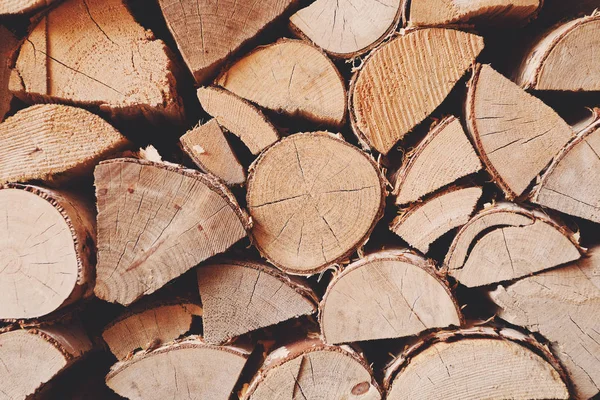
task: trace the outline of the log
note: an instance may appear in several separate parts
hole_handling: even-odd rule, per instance
[[[271,0],[263,1],[257,8],[256,3],[244,1],[226,0],[218,2],[213,2],[209,0],[186,0],[182,1],[166,0],[158,0],[168,26],[187,65],[198,83],[202,83],[219,69],[218,68],[232,55],[236,53],[247,43],[253,39],[267,27],[287,13],[297,2],[296,0],[285,0],[281,1]]]
[[[600,353],[600,322],[597,317],[600,311],[600,247],[594,246],[586,257],[565,267],[544,272],[521,280],[507,287],[501,286],[491,292],[491,297],[500,307],[499,316],[507,321],[524,326],[543,335],[550,341],[552,350],[564,365],[574,386],[574,399],[588,399],[597,395],[600,391],[600,361],[596,355]]]
[[[225,400],[229,399],[232,390],[245,364],[250,352],[242,348],[227,346],[215,346],[207,344],[198,336],[192,336],[166,344],[153,350],[136,353],[131,359],[114,364],[106,378],[106,384],[118,394],[132,400],[162,400],[167,398],[182,399],[204,399]]]
[[[260,370],[252,380],[242,400],[283,399],[313,399],[334,400],[342,398],[368,400],[378,400],[382,398],[382,393],[365,359],[349,347],[327,345],[317,339],[306,339],[289,344],[270,353]]]
[[[346,111],[346,94],[345,85],[339,72],[329,58],[316,48],[300,40],[282,39],[273,44],[257,48],[234,64],[217,78],[216,83],[239,96],[269,110],[302,117],[316,123],[338,128],[344,123]]]
[[[239,137],[242,142],[248,147],[252,154],[257,155],[266,148],[273,144],[279,139],[279,135],[277,131],[268,119],[264,116],[262,112],[249,102],[234,94],[228,91],[218,87],[205,87],[198,89],[197,94],[199,101],[206,112],[215,118],[220,125],[232,133]]]
[[[94,165],[129,146],[128,140],[103,119],[85,110],[73,107],[53,104],[31,106],[21,110],[0,125],[0,182],[40,180],[63,182],[80,176],[91,175]]]
[[[475,210],[478,202],[483,193],[482,187],[470,187],[466,188],[456,187],[442,192],[423,202],[402,211],[391,223],[390,230],[399,236],[411,246],[424,254],[428,253],[431,244],[446,233],[467,223]]]
[[[413,253],[402,250],[390,250],[374,253],[349,265],[330,282],[319,308],[319,320],[323,338],[327,343],[334,344],[412,336],[429,329],[461,325],[462,317],[457,303],[444,279],[438,275],[433,263]]]
[[[517,400],[548,399],[570,399],[569,391],[560,366],[554,357],[547,349],[530,337],[510,329],[503,329],[499,331],[487,327],[457,330],[453,332],[443,332],[424,338],[411,346],[388,367],[384,381],[387,391],[387,400],[406,399],[455,399],[474,400],[483,398],[492,400],[511,399]]]
[[[0,232],[0,311],[0,319],[13,320],[40,318],[90,295],[94,282],[95,223],[92,207],[79,198],[70,193],[51,190],[35,186],[16,184],[0,185],[0,210],[4,210],[3,228]]]
[[[377,221],[381,218],[384,205],[385,188],[380,171],[371,158],[353,146],[325,131],[292,135],[280,141],[262,153],[249,169],[247,203],[254,225],[252,232],[254,244],[271,263],[286,272],[297,275],[309,275],[319,273],[334,264],[346,260],[369,236]]]
[[[466,176],[477,172],[482,169],[481,162],[465,133],[458,118],[452,116],[445,118],[433,127],[427,135],[410,153],[392,179],[394,183],[394,194],[398,205],[415,202],[425,196]]]
[[[9,81],[11,72],[10,65],[9,65],[13,55],[13,53],[18,47],[18,40],[10,30],[3,26],[0,26],[0,37],[3,39],[0,43],[0,122],[2,122],[7,114],[10,110],[13,97],[9,89]],[[1,4],[0,7],[3,7],[4,3]]]
[[[371,50],[393,33],[400,21],[401,13],[401,0],[363,0],[356,2],[345,1],[339,2],[333,2],[329,0],[318,0],[298,11],[289,18],[292,31],[301,38],[307,39],[335,58],[354,58]]]
[[[214,177],[178,166],[143,160],[121,158],[102,162],[95,168],[95,179],[98,213],[98,254],[96,296],[105,300],[127,305],[144,295],[152,293],[170,281],[209,257],[222,252],[244,237],[251,224],[246,215],[224,184]]]
[[[353,130],[364,146],[370,147],[383,154],[387,154],[397,142],[433,112],[447,96],[460,78],[465,74],[483,48],[483,39],[475,35],[451,29],[432,28],[432,29],[409,30],[383,45],[371,54],[358,72],[354,74],[350,86],[350,117]],[[427,53],[422,54],[422,48],[428,48]]]
[[[54,2],[54,0],[3,0],[0,4],[0,16],[11,16],[30,13],[48,5]]]
[[[222,129],[215,119],[211,119],[210,121],[203,125],[196,126],[180,138],[180,142],[183,150],[202,171],[207,173],[211,173],[223,180],[226,184],[231,186],[244,184],[246,177],[246,173],[229,144]]]
[[[574,234],[541,212],[523,208],[511,203],[499,203],[481,211],[459,230],[447,254],[444,262],[449,274],[467,287],[475,287],[513,280],[576,260],[581,257],[581,251]]]
[[[200,266],[197,270],[199,289],[204,311],[203,316],[203,333],[205,340],[209,343],[219,344],[246,333],[291,319],[316,312],[318,299],[310,287],[298,279],[292,278],[263,263],[248,261],[227,261]]]
[[[537,98],[527,93],[488,65],[478,65],[474,71],[465,105],[468,131],[484,163],[498,186],[504,191],[506,198],[510,200],[520,196],[528,189],[532,182],[560,151],[574,135],[572,128],[551,108]]]
[[[167,48],[162,41],[154,39],[153,35],[138,25],[121,0],[66,0],[53,9],[39,21],[22,45],[10,78],[10,87],[14,94],[27,103],[48,102],[62,102],[75,105],[99,107],[110,115],[124,116],[142,114],[148,117],[163,116],[178,122],[182,117],[182,109],[175,88],[174,66],[167,55]]]
[[[600,14],[595,14],[570,21],[555,27],[538,38],[525,55],[522,63],[515,73],[515,79],[517,84],[527,89],[562,91],[600,91],[600,67],[597,63],[595,55],[600,49]]]

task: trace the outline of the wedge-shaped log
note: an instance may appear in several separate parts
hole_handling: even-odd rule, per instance
[[[347,346],[335,346],[327,345],[315,338],[298,341],[273,351],[266,359],[261,369],[253,379],[244,395],[243,400],[295,399],[299,398],[310,399],[335,400],[342,398],[368,400],[380,400],[382,396],[379,386],[373,377],[372,372],[364,358]]]
[[[250,223],[245,212],[241,210],[233,196],[222,182],[212,176],[178,166],[142,160],[121,158],[102,162],[95,169],[95,179],[98,213],[98,258],[95,294],[101,299],[127,305],[144,295],[149,294],[204,260],[227,249],[245,236]]]
[[[9,184],[0,187],[0,208],[4,224],[0,236],[0,319],[27,319],[43,317],[92,293],[94,278],[95,229],[93,207],[71,194],[29,185]]]
[[[527,93],[488,65],[480,65],[475,70],[471,81],[466,103],[466,114],[468,130],[487,168],[497,184],[505,193],[509,200],[521,195],[527,190],[531,183],[559,152],[574,135],[572,128],[551,108],[537,98]]]
[[[581,255],[579,247],[573,233],[549,218],[546,214],[533,210],[528,210],[509,203],[499,203],[480,212],[459,230],[446,256],[445,265],[449,274],[468,287],[482,286],[512,280],[579,259]]]
[[[333,56],[343,58],[350,58],[355,57],[372,49],[392,33],[398,24],[401,16],[401,0],[379,0],[342,1],[319,0],[300,10],[290,17],[291,28],[296,34],[309,40]]]
[[[249,350],[236,347],[207,345],[199,336],[191,336],[184,339],[166,344],[154,350],[136,353],[131,359],[114,364],[106,378],[106,384],[118,394],[132,400],[195,399],[228,400],[233,388],[239,377],[249,355]]]
[[[14,34],[4,26],[0,26],[0,37],[2,37],[2,41],[0,43],[0,123],[4,120],[5,115],[9,112],[13,97],[9,89],[9,82],[11,71],[9,63],[12,57],[13,52],[18,48],[18,41]]]
[[[459,326],[463,320],[458,305],[444,280],[437,274],[433,263],[411,252],[399,250],[390,250],[375,253],[347,266],[344,271],[332,280],[320,305],[319,318],[323,337],[326,342],[333,344],[411,336],[432,328],[440,328],[452,325]]]
[[[385,188],[381,174],[373,160],[360,150],[331,134],[324,132],[314,132],[291,135],[272,146],[257,159],[250,169],[247,185],[247,204],[254,223],[252,234],[257,248],[275,265],[286,272],[301,275],[309,275],[318,273],[335,263],[345,260],[368,238],[376,223],[382,216]]]
[[[482,187],[459,188],[455,187],[440,193],[422,203],[417,204],[405,211],[395,218],[390,226],[390,230],[397,234],[410,245],[424,254],[428,252],[431,244],[443,235],[451,230],[466,224],[475,210],[477,204],[482,194]]]
[[[475,173],[482,169],[481,162],[465,133],[460,122],[456,117],[451,116],[444,119],[432,128],[428,135],[419,143],[404,162],[393,178],[396,198],[396,204],[404,204],[417,201],[426,195],[452,183],[461,178],[470,174]]]
[[[483,48],[483,38],[472,34],[450,29],[433,28],[429,29],[410,30],[378,48],[365,62],[362,68],[353,76],[350,91],[350,116],[353,130],[360,140],[370,147],[384,154],[388,153],[396,143],[434,111],[446,97],[460,78],[465,74]]]
[[[597,317],[600,312],[600,247],[595,247],[590,250],[588,256],[568,266],[544,272],[521,280],[507,287],[501,286],[491,293],[491,297],[500,307],[499,315],[504,319],[514,324],[522,325],[540,333],[549,340],[553,351],[564,365],[574,386],[576,399],[588,399],[598,394],[600,385],[600,361],[595,355],[600,354],[600,322]]]
[[[300,40],[281,39],[276,43],[256,49],[234,64],[217,78],[216,83],[228,90],[264,108],[294,116],[297,115],[315,122],[334,127],[340,127],[345,119],[346,105],[346,94],[345,85],[340,74],[329,58],[316,48]]]
[[[5,15],[17,15],[22,14],[29,13],[48,5],[52,3],[55,0],[3,0],[0,4],[0,16]]]

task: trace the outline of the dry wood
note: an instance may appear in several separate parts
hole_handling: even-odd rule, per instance
[[[301,275],[311,275],[322,271],[333,264],[347,259],[369,236],[376,222],[381,218],[384,205],[385,190],[381,174],[374,162],[369,156],[335,136],[324,131],[291,135],[277,143],[263,153],[249,169],[247,202],[254,224],[252,234],[256,246],[270,262],[286,272]]]
[[[245,182],[246,176],[244,168],[240,163],[230,146],[220,126],[216,120],[212,119],[204,125],[200,125],[194,128],[181,137],[180,140],[183,150],[202,171],[213,174],[220,178],[228,185],[239,185]]]
[[[234,64],[217,78],[216,83],[241,97],[267,109],[291,115],[298,115],[314,122],[338,128],[345,120],[346,104],[346,94],[345,85],[337,69],[328,57],[316,48],[300,40],[281,39],[276,43],[256,49]]]
[[[9,89],[9,82],[11,71],[9,66],[13,52],[18,48],[18,41],[11,31],[10,31],[4,26],[0,25],[0,38],[3,38],[0,42],[0,122],[2,122],[9,111],[11,106],[11,102],[13,97]]]
[[[203,306],[203,332],[205,340],[209,343],[222,343],[237,336],[296,317],[313,314],[316,310],[317,298],[313,291],[304,283],[298,279],[294,279],[263,263],[247,261],[227,261],[219,263],[205,265],[198,268],[198,284]]]
[[[102,162],[95,169],[95,180],[98,211],[98,254],[96,296],[105,300],[128,305],[143,295],[151,293],[205,259],[222,252],[244,237],[250,225],[249,220],[225,185],[212,176],[178,166],[141,160],[123,158]]]
[[[559,152],[574,135],[572,128],[551,108],[535,97],[530,95],[488,65],[480,65],[475,70],[471,81],[466,103],[466,113],[468,130],[486,166],[498,185],[505,193],[509,200],[521,195],[527,190],[531,183]]]
[[[566,267],[551,270],[521,280],[507,287],[499,287],[490,294],[495,302],[501,307],[499,315],[507,321],[527,327],[532,330],[539,332],[550,341],[554,352],[564,365],[574,385],[576,399],[589,399],[600,392],[600,361],[597,356],[600,352],[600,321],[598,317],[600,310],[600,247],[595,247],[590,250],[588,256]]]
[[[92,207],[73,195],[65,192],[59,192],[35,186],[9,184],[0,187],[0,210],[4,210],[3,228],[0,232],[0,311],[0,319],[27,319],[41,317],[91,294],[94,278],[95,225]]]
[[[379,386],[373,377],[371,370],[363,357],[347,346],[335,346],[327,345],[316,339],[307,339],[296,342],[273,351],[267,358],[261,369],[253,379],[243,397],[244,400],[298,399],[314,399],[331,400],[346,399],[379,400],[382,396]]]
[[[270,24],[288,11],[296,2],[295,0],[264,0],[257,6],[254,2],[231,0],[223,0],[215,2],[208,0],[158,0],[168,26],[188,67],[193,74],[197,82],[201,83],[213,74],[222,63]]]
[[[320,305],[319,320],[324,340],[331,344],[411,336],[429,329],[447,327],[451,325],[459,326],[463,320],[458,305],[444,280],[437,274],[433,263],[411,252],[399,250],[389,250],[375,253],[347,266],[344,271],[332,280]]]
[[[450,275],[468,287],[474,287],[512,280],[579,259],[581,256],[580,249],[573,234],[543,213],[522,208],[510,203],[499,203],[480,212],[459,230],[446,256],[445,265]]]
[[[162,41],[155,40],[150,32],[143,29],[133,18],[121,0],[66,0],[43,17],[23,43],[10,79],[11,90],[25,102],[64,102],[80,105],[99,105],[102,109],[118,114],[133,114],[142,113],[149,116],[158,113],[174,119],[181,119],[181,109],[175,89],[175,80],[172,72],[173,66],[166,53],[167,49]]]
[[[166,344],[154,350],[137,353],[130,359],[115,364],[106,378],[107,385],[118,394],[132,400],[196,399],[227,400],[248,358],[249,351],[236,347],[215,346],[207,344],[198,336],[191,336],[184,339]]]
[[[215,118],[220,125],[232,133],[239,137],[252,153],[256,155],[275,142],[279,139],[279,135],[274,127],[266,118],[263,113],[249,102],[234,94],[228,91],[218,87],[204,87],[197,90],[198,99],[206,112]]]
[[[597,62],[596,54],[600,51],[600,15],[596,14],[564,23],[545,33],[538,39],[525,56],[522,64],[515,74],[516,82],[524,88],[541,90],[580,91],[600,91],[600,67]]]
[[[473,213],[482,194],[482,187],[461,188],[457,187],[442,192],[427,200],[423,203],[419,203],[405,211],[395,218],[390,226],[391,230],[403,239],[410,245],[424,254],[428,252],[431,244],[436,240],[449,231],[467,223]]]
[[[354,1],[344,0],[340,1],[324,0],[317,0],[305,8],[300,10],[290,17],[291,29],[301,37],[306,38],[325,51],[335,57],[348,58],[355,57],[370,50],[380,43],[394,31],[399,22],[401,14],[401,0],[364,0]]]
[[[394,177],[394,193],[396,197],[396,204],[404,204],[417,201],[426,195],[452,183],[460,178],[479,171],[482,167],[481,162],[466,135],[459,120],[454,116],[445,118],[433,127],[429,133],[415,148],[404,162]]]
[[[55,0],[3,0],[0,4],[0,16],[7,15],[16,15],[29,13],[36,10],[51,4]]]

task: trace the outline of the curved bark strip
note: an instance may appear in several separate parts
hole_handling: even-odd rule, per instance
[[[3,0],[0,4],[0,16],[13,15],[25,14],[30,13],[51,4],[55,0]]]

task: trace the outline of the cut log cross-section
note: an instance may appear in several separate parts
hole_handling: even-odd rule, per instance
[[[18,47],[18,41],[14,34],[5,27],[0,25],[0,37],[3,39],[0,43],[0,122],[2,122],[10,109],[13,96],[10,92],[9,87],[9,83],[11,71],[9,64],[13,53]]]
[[[222,343],[230,339],[251,331],[304,315],[310,315],[316,311],[317,298],[313,291],[299,280],[291,278],[272,267],[261,263],[246,261],[229,261],[224,263],[203,265],[198,270],[198,282],[203,308],[203,331],[205,340],[210,343]]]
[[[95,241],[94,215],[91,206],[70,194],[31,186],[10,184],[5,186],[0,186],[0,208],[4,216],[0,233],[0,315],[0,319],[28,319],[41,317],[91,294],[94,277],[93,273]]]
[[[394,250],[375,253],[347,266],[342,273],[334,278],[330,284],[320,306],[319,319],[324,340],[331,344],[411,336],[429,329],[460,325],[462,320],[458,306],[445,282],[437,275],[433,264],[415,254],[406,251]]]
[[[95,180],[98,209],[98,258],[95,294],[101,299],[128,305],[143,295],[151,293],[207,258],[223,252],[245,236],[250,224],[246,214],[240,208],[232,195],[221,181],[211,176],[177,166],[136,159],[116,159],[100,163],[95,169]]]
[[[318,273],[335,263],[343,261],[362,245],[382,215],[385,191],[381,174],[373,160],[360,150],[329,133],[317,132],[295,134],[283,139],[263,153],[249,169],[247,203],[254,223],[253,236],[255,244],[268,260],[281,269],[292,274],[307,275]]]

